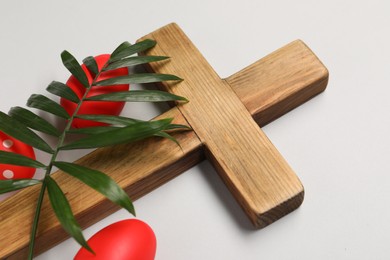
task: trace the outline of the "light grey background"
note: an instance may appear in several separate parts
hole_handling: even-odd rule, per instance
[[[252,230],[247,219],[207,161],[203,163],[135,202],[139,218],[147,222],[153,227],[158,239],[157,260],[208,259],[389,259],[390,255],[390,168],[389,164],[390,144],[390,38],[389,33],[390,15],[390,2],[385,0],[357,1],[255,1],[211,1],[207,0],[187,1],[76,1],[1,1],[0,6],[0,110],[7,111],[12,106],[23,105],[31,93],[42,93],[51,80],[66,81],[68,73],[61,64],[59,54],[65,48],[79,58],[112,51],[120,42],[127,40],[133,42],[140,37],[171,22],[177,22],[209,61],[221,77],[226,77],[282,46],[298,38],[308,44],[330,71],[330,79],[327,91],[272,123],[263,129],[300,177],[306,189],[306,198],[301,208],[281,220],[262,230]],[[69,240],[36,258],[40,260],[53,259],[71,259],[80,247],[75,242]],[[126,106],[126,115],[150,118],[161,110],[158,106]],[[87,237],[110,223],[130,217],[125,211],[119,211],[85,231]],[[66,159],[81,156],[65,154]]]

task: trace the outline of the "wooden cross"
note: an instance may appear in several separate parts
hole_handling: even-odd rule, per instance
[[[77,161],[80,164],[106,172],[125,189],[133,200],[137,199],[195,165],[207,157],[215,168],[255,226],[261,228],[271,223],[299,207],[303,200],[304,190],[298,178],[259,127],[268,123],[301,104],[325,89],[328,81],[328,71],[313,53],[299,40],[291,43],[239,72],[225,79],[219,77],[191,42],[176,24],[170,24],[144,37],[156,40],[158,44],[147,54],[167,56],[171,57],[170,61],[151,64],[149,69],[156,72],[175,74],[185,79],[179,83],[164,83],[159,86],[172,93],[187,97],[191,102],[172,108],[157,118],[174,117],[174,123],[189,124],[194,130],[174,135],[181,144],[181,148],[168,140],[156,138],[132,144],[98,149]],[[21,259],[25,255],[29,240],[30,229],[39,187],[31,187],[20,192],[0,204],[0,258]],[[81,226],[85,228],[117,210],[117,206],[108,201],[104,197],[65,174],[57,172],[52,174],[67,195],[75,215]],[[56,219],[46,199],[42,211],[38,234],[36,253],[39,254],[68,237]]]

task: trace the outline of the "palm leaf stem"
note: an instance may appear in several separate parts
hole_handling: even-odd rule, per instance
[[[63,145],[66,137],[66,133],[70,130],[72,123],[80,108],[82,104],[86,98],[92,86],[96,81],[100,75],[102,71],[95,75],[95,76],[92,82],[88,87],[85,92],[83,96],[78,103],[76,108],[74,112],[69,119],[62,133],[59,138],[58,142],[45,173],[45,177],[51,173],[53,167],[53,163],[54,163],[60,150],[59,148]],[[46,188],[46,182],[43,182],[41,188],[37,203],[36,209],[33,222],[30,238],[28,259],[31,260],[33,259],[34,248],[35,244],[35,239],[37,231],[40,215],[42,205]],[[107,63],[103,66],[105,67]]]

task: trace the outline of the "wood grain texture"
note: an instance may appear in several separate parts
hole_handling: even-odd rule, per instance
[[[191,101],[178,107],[205,147],[207,156],[229,188],[254,225],[259,228],[265,227],[298,207],[303,201],[304,189],[298,178],[277,150],[255,122],[251,115],[228,83],[221,79],[183,32],[176,24],[170,24],[145,37],[156,40],[159,44],[147,53],[151,55],[171,56],[171,61],[163,64],[150,64],[150,70],[161,73],[172,73],[186,79],[179,83],[161,83],[162,88],[177,95],[185,96]]]
[[[294,42],[255,63],[247,68],[226,79],[248,109],[250,103],[252,107],[250,111],[260,125],[263,125],[271,120],[263,120],[255,114],[269,114],[274,119],[281,116],[290,109],[285,108],[285,101],[279,97],[284,95],[284,100],[290,100],[289,96],[298,91],[306,93],[301,99],[297,93],[291,108],[301,104],[326,87],[327,80],[327,74],[313,73],[311,82],[301,77],[300,71],[323,71],[327,72],[325,68],[308,48],[300,42]],[[200,162],[204,158],[202,144],[195,134],[190,132],[175,134],[183,148],[183,153],[174,143],[164,140],[155,138],[147,141],[122,146],[98,149],[82,158],[78,162],[83,165],[104,171],[116,180],[130,195],[132,199],[136,199],[165,183],[187,169]],[[31,187],[20,192],[7,200],[0,203],[0,259],[24,259],[28,244],[30,228],[38,192],[38,187]],[[71,204],[74,212],[82,227],[86,228],[118,209],[117,207],[94,191],[70,178],[61,172],[57,172],[52,175],[60,184]],[[52,213],[46,200],[41,217],[36,254],[40,253],[52,247],[67,237]],[[176,122],[186,123],[178,109],[174,108],[159,117],[174,117]],[[288,74],[290,70],[298,71],[287,77],[283,77],[284,73]],[[264,70],[277,74],[271,77],[269,73],[263,73]],[[302,47],[296,48],[290,47],[297,44]],[[284,57],[289,57],[289,62],[284,61]],[[274,53],[280,53],[277,60]],[[261,97],[255,94],[262,91]],[[251,90],[245,92],[245,87]],[[279,206],[285,209],[285,204]],[[281,79],[276,75],[282,75]]]
[[[246,107],[257,123],[262,126],[270,122],[291,110],[311,98],[325,90],[328,80],[329,75],[327,69],[311,50],[300,40],[297,40],[272,53],[237,73],[225,79]]]

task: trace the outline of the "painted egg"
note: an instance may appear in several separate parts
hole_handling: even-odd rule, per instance
[[[125,102],[92,101],[91,101],[84,101],[77,114],[89,114],[112,115],[119,115],[124,107]],[[102,87],[98,86],[92,87],[87,96],[88,97],[122,91],[129,91],[129,84],[121,84],[123,85],[107,86]],[[73,76],[71,76],[66,83],[76,94],[80,98],[82,98],[86,90],[84,86]],[[128,75],[128,68],[120,68],[113,70],[107,71],[100,74],[97,81],[120,76]],[[75,118],[72,124],[72,127],[77,128],[100,126],[105,125],[101,123],[88,120],[79,119]],[[69,114],[73,114],[77,106],[78,105],[61,97],[60,103]],[[104,54],[95,57],[99,70],[103,67],[110,57],[110,54]],[[90,83],[94,80],[92,75],[84,64],[82,64],[82,68],[85,72]]]
[[[94,250],[95,255],[83,248],[79,250],[74,259],[77,260],[89,260],[87,259],[101,260],[153,260],[156,252],[156,238],[152,229],[145,223],[137,219],[126,219],[128,220],[119,221],[104,228],[91,237],[88,241],[89,246]]]
[[[2,151],[11,152],[23,155],[28,157],[35,160],[35,155],[34,151],[32,147],[0,131],[0,150]],[[34,176],[36,169],[31,167],[19,166],[4,164],[0,164],[0,180],[16,179],[31,178]]]

